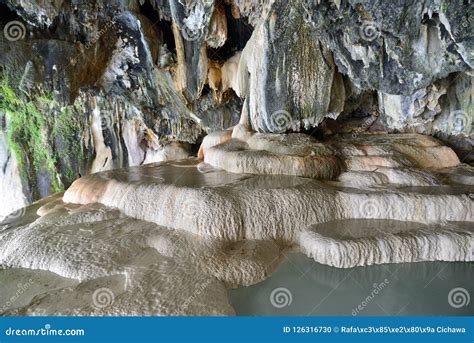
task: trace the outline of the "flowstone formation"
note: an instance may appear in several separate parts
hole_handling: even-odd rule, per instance
[[[232,311],[225,288],[256,284],[271,275],[286,252],[299,250],[323,264],[343,268],[372,264],[429,261],[473,261],[474,237],[473,167],[461,164],[453,151],[432,138],[416,134],[384,136],[366,135],[355,140],[350,137],[322,143],[302,134],[286,135],[253,133],[236,126],[231,135],[226,131],[205,141],[202,147],[204,161],[194,158],[98,173],[78,179],[66,192],[29,207],[22,218],[6,220],[0,230],[0,265],[7,269],[0,271],[13,283],[34,275],[34,285],[29,287],[27,299],[5,310],[2,314],[54,315],[232,315]],[[337,162],[325,166],[324,173],[309,173],[326,160]],[[99,292],[105,303],[100,303]],[[210,164],[219,164],[220,170]],[[262,159],[265,167],[258,166]]]
[[[381,1],[233,0],[134,0],[106,2],[82,1],[80,5],[71,0],[49,3],[38,1],[1,0],[0,5],[0,154],[0,199],[10,206],[0,207],[0,217],[44,197],[66,189],[79,177],[92,173],[194,155],[204,136],[237,125],[242,114],[251,130],[262,133],[312,132],[336,124],[344,126],[353,121],[352,131],[376,126],[392,133],[415,132],[435,136],[451,147],[464,162],[472,163],[472,66],[472,2],[438,0],[406,2]]]

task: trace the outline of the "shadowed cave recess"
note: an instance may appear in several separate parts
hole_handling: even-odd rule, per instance
[[[472,305],[452,306],[451,289],[461,288],[463,297],[474,292],[466,276],[474,259],[473,53],[474,37],[473,3],[462,0],[397,1],[385,0],[320,0],[181,0],[73,1],[0,0],[0,291],[0,315],[152,315],[369,314],[409,314],[473,315]],[[325,292],[332,293],[353,272],[354,285],[343,283],[346,290],[357,288],[349,302],[326,300]],[[405,286],[413,291],[415,284],[429,289],[418,301],[395,290]],[[429,294],[446,298],[446,304],[420,311]],[[374,290],[385,295],[361,310],[359,302]],[[432,281],[441,269],[460,285]],[[390,296],[411,303],[403,307],[390,300]],[[414,279],[403,285],[396,273]],[[17,285],[24,285],[21,298],[15,297]]]

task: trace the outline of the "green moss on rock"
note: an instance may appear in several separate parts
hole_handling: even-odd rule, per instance
[[[37,176],[46,172],[50,177],[50,186],[51,192],[58,192],[64,190],[56,168],[56,160],[50,144],[50,113],[40,110],[46,108],[51,109],[54,101],[52,96],[39,96],[31,99],[18,95],[21,93],[11,85],[7,77],[0,79],[0,111],[5,112],[7,123],[7,128],[6,135],[9,148],[14,154],[19,165],[21,174],[28,182],[32,186],[33,196],[36,199],[38,191],[36,186],[37,182]]]

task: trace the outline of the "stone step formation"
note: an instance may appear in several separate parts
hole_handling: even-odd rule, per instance
[[[472,1],[309,0],[150,0],[70,1],[1,0],[0,13],[0,315],[233,315],[227,292],[229,288],[254,285],[269,278],[289,252],[297,251],[334,270],[379,264],[427,261],[472,261],[474,257],[473,78]]]
[[[76,180],[66,192],[45,199],[6,219],[0,227],[0,265],[7,284],[27,284],[21,303],[0,309],[3,315],[234,315],[226,289],[251,285],[270,277],[287,251],[300,251],[320,263],[340,268],[387,263],[430,261],[474,261],[474,190],[472,167],[461,163],[453,151],[433,138],[416,134],[344,136],[322,142],[303,134],[261,134],[239,126],[205,138],[199,153],[200,157],[145,165],[92,174]],[[28,285],[32,275],[35,281]]]

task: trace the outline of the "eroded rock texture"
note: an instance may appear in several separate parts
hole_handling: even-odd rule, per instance
[[[344,88],[341,75],[337,74],[331,51],[321,44],[318,34],[304,19],[304,10],[302,6],[293,6],[291,2],[278,2],[273,5],[264,20],[259,24],[243,52],[239,68],[239,85],[238,94],[246,99],[245,110],[250,118],[252,127],[259,131],[280,133],[290,130],[297,131],[316,126],[326,116],[336,117],[343,109]]]
[[[306,2],[307,17],[319,35],[321,40],[327,44],[333,52],[336,63],[342,73],[349,75],[352,81],[359,87],[374,89],[391,94],[410,95],[422,87],[428,87],[433,81],[446,77],[449,73],[465,71],[472,67],[473,60],[472,51],[472,21],[470,17],[473,5],[462,1],[429,1],[425,2],[415,1],[356,1],[334,2],[330,1]]]
[[[28,286],[22,301],[0,308],[0,314],[55,315],[233,315],[225,288],[261,282],[276,268],[282,253],[293,247],[323,264],[344,268],[370,264],[427,261],[472,261],[474,205],[473,140],[473,3],[461,0],[394,1],[324,0],[153,0],[73,1],[0,0],[0,277],[6,289],[35,275],[36,284]],[[105,290],[109,305],[97,304],[97,292]]]
[[[215,154],[216,149],[222,150],[222,159],[233,161],[247,173],[231,173],[211,166],[195,158],[151,164],[91,174],[74,182],[64,195],[56,195],[28,207],[22,216],[9,217],[0,227],[0,274],[6,287],[29,280],[23,297],[0,309],[0,314],[9,315],[234,315],[225,288],[254,284],[265,279],[275,270],[285,253],[291,249],[302,252],[320,263],[340,268],[387,263],[430,261],[472,261],[474,244],[473,167],[461,164],[452,150],[429,137],[415,134],[391,135],[366,135],[357,139],[346,137],[330,143],[318,144],[309,136],[297,134],[282,143],[284,135],[255,133],[248,139],[254,141],[236,157],[229,156],[228,143],[237,139],[226,133],[203,150],[204,157]],[[311,159],[319,161],[322,150],[327,158],[332,155],[347,167],[331,171],[334,181],[320,181],[318,175],[296,176],[307,170],[314,170]],[[288,169],[288,158],[304,160],[296,169]]]

